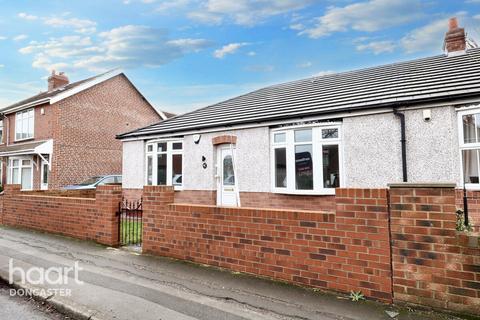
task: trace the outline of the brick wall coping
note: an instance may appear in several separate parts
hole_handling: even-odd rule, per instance
[[[97,200],[95,198],[79,197],[57,196],[39,195],[27,194],[14,194],[15,197],[19,196],[20,197],[42,198],[55,199],[61,199],[80,200],[84,200],[93,201]]]
[[[216,208],[220,209],[239,210],[248,210],[259,211],[280,212],[292,212],[301,213],[324,214],[335,214],[334,212],[324,211],[303,210],[291,209],[270,208],[252,207],[234,207],[222,206],[208,205],[200,204],[180,203],[172,203],[167,206],[174,208],[175,207],[181,207],[185,208],[189,207],[196,208],[194,207],[201,208]]]
[[[426,183],[413,183],[403,182],[401,183],[391,183],[387,185],[390,188],[456,188],[457,184],[455,183]]]

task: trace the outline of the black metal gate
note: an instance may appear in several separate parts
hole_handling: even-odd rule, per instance
[[[117,213],[119,221],[119,242],[121,246],[128,246],[130,245],[141,246],[142,242],[143,223],[142,218],[143,213],[142,206],[142,199],[135,201],[127,201],[126,199],[122,199],[122,202],[119,203],[119,209]]]

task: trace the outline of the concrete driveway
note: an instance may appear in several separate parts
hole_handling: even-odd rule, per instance
[[[311,319],[328,320],[337,319],[352,320],[363,319],[374,320],[393,319],[384,312],[392,309],[401,313],[394,319],[459,319],[452,316],[434,313],[419,313],[371,302],[354,303],[343,297],[327,294],[257,278],[164,258],[147,256],[62,237],[22,230],[0,227],[0,277],[8,279],[9,262],[12,258],[15,266],[27,270],[32,267],[44,268],[73,266],[77,260],[82,270],[78,275],[83,284],[77,284],[73,280],[64,285],[24,285],[34,289],[59,288],[71,290],[71,296],[61,296],[57,294],[44,294],[44,299],[57,308],[79,319],[149,319],[162,320],[203,319],[207,320],[280,319]],[[17,286],[20,278],[16,275]]]

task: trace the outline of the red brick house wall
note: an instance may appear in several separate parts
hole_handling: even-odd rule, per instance
[[[49,189],[57,189],[69,184],[78,183],[91,176],[106,174],[121,174],[122,156],[122,142],[115,139],[116,135],[128,131],[160,121],[161,117],[150,105],[122,73],[72,96],[51,105],[47,104],[34,107],[35,119],[34,138],[20,142],[30,142],[54,139],[52,166],[49,178]],[[9,144],[15,144],[15,113],[7,115],[7,119],[4,123],[9,133]],[[40,166],[33,166],[33,189],[40,189]],[[40,163],[38,157],[34,156],[34,161]],[[45,114],[40,114],[43,107]]]
[[[70,184],[79,182],[91,176],[106,174],[121,174],[122,156],[122,142],[114,138],[117,134],[160,121],[161,118],[138,92],[124,75],[119,75],[55,104],[58,114],[56,119],[57,123],[54,133],[54,146],[50,188],[55,189]]]

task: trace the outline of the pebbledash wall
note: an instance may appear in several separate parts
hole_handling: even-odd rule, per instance
[[[4,193],[0,198],[1,207],[0,216],[0,224],[9,226],[33,229],[72,237],[83,240],[92,240],[102,244],[113,246],[118,245],[118,218],[116,214],[122,195],[121,185],[108,185],[98,187],[94,194],[76,191],[72,192],[20,192],[21,185],[6,185]]]
[[[196,203],[215,205],[217,188],[215,176],[216,148],[211,141],[217,136],[232,135],[237,137],[235,146],[237,151],[238,180],[242,206],[256,206],[260,202],[262,207],[295,208],[310,210],[319,206],[331,205],[329,209],[334,209],[334,196],[319,196],[311,197],[272,193],[271,186],[271,172],[270,127],[265,127],[202,133],[199,143],[195,145],[192,135],[184,135],[184,149],[183,190],[178,192],[176,198],[187,199],[194,198]],[[342,121],[344,168],[344,187],[353,188],[382,188],[388,183],[402,181],[400,129],[399,119],[390,110],[377,114],[344,117]],[[456,108],[452,106],[420,106],[417,110],[404,110],[406,119],[408,176],[410,182],[437,181],[454,181],[460,184],[461,180]],[[138,197],[145,182],[145,141],[123,141],[123,181],[126,196],[130,198]],[[424,121],[422,112],[425,107],[431,110],[431,121]],[[206,158],[207,169],[202,167],[202,155]]]
[[[476,314],[480,313],[480,239],[478,234],[464,234],[455,230],[456,208],[455,185],[421,185],[401,184],[385,189],[336,189],[335,210],[315,211],[250,208],[232,208],[178,203],[172,187],[150,186],[144,188],[144,252],[193,261],[286,281],[291,283],[344,292],[361,291],[367,296],[378,300],[412,303]]]

